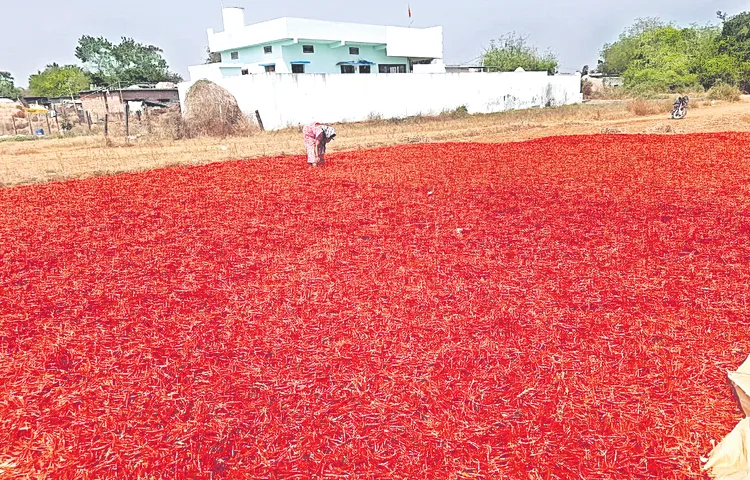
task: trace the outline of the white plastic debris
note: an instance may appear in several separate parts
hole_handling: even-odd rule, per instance
[[[717,480],[731,480],[750,479],[750,417],[750,368],[750,358],[735,372],[727,373],[735,396],[746,417],[739,423],[735,429],[720,442],[710,453],[703,468],[713,478]]]

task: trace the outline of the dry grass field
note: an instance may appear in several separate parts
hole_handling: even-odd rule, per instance
[[[328,151],[343,151],[408,143],[423,143],[453,141],[492,142],[519,141],[548,136],[602,133],[648,133],[661,134],[728,131],[750,131],[750,100],[744,97],[741,102],[712,104],[704,101],[693,102],[688,118],[678,122],[668,120],[670,101],[656,100],[635,109],[626,101],[593,101],[586,104],[552,109],[539,109],[487,115],[444,115],[437,117],[420,117],[398,120],[382,120],[337,126],[339,134]],[[230,159],[293,155],[303,154],[301,135],[297,128],[280,131],[259,133],[244,137],[173,140],[144,136],[131,141],[113,133],[108,140],[101,136],[95,136],[27,141],[0,141],[0,187],[39,183],[188,164],[203,164]]]

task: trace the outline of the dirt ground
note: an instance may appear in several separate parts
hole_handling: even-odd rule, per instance
[[[636,116],[628,110],[628,101],[592,101],[585,104],[551,109],[540,109],[485,115],[444,115],[437,117],[420,117],[398,120],[384,120],[337,126],[338,137],[329,147],[329,152],[378,147],[398,144],[452,141],[483,142],[510,142],[550,136],[588,134],[672,134],[731,131],[750,131],[750,96],[736,103],[693,101],[687,119],[676,121],[669,120],[670,101],[653,101],[654,109],[661,112],[647,116]],[[5,187],[144,170],[184,164],[202,164],[231,159],[304,154],[300,129],[288,129],[283,131],[258,133],[248,137],[218,138],[205,138],[190,140],[162,140],[146,137],[129,140],[113,135],[107,140],[101,136],[0,142],[0,187]]]

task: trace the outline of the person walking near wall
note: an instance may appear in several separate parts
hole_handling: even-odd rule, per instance
[[[307,152],[308,164],[315,167],[323,165],[325,160],[326,145],[336,137],[335,128],[314,122],[304,126],[303,131],[304,142]]]

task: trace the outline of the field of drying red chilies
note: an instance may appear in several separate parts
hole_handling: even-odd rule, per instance
[[[325,168],[308,169],[302,156],[249,160],[0,190],[0,478],[520,478],[700,478],[700,458],[741,419],[724,377],[750,354],[750,134],[714,134],[687,136],[606,136],[554,138],[504,145],[460,144],[415,145],[330,155]]]

